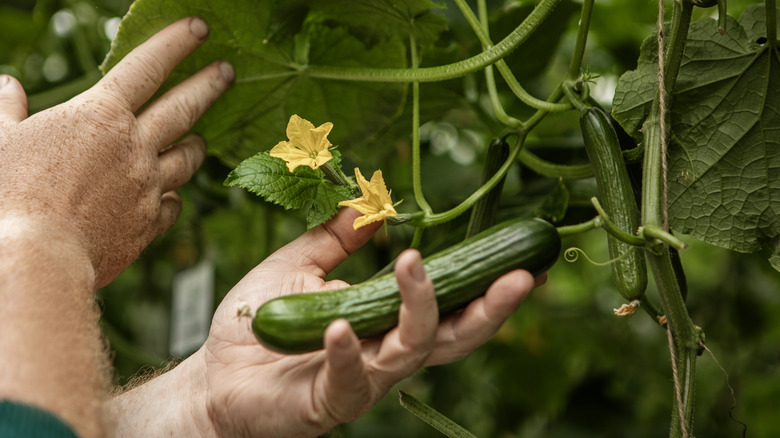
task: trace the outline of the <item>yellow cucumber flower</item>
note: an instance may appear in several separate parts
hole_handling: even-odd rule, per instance
[[[281,141],[269,151],[271,156],[285,160],[288,168],[292,173],[298,166],[306,166],[316,169],[334,157],[329,150],[331,143],[326,139],[333,126],[332,122],[327,122],[315,128],[311,122],[294,114],[289,120],[286,131],[289,141]]]
[[[370,182],[365,179],[358,168],[355,168],[355,177],[363,196],[358,198],[339,202],[338,206],[344,206],[353,208],[364,215],[354,220],[353,228],[357,229],[366,225],[397,215],[380,169],[375,171]]]

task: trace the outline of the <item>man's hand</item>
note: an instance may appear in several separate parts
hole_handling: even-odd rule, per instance
[[[138,111],[153,95],[176,65],[205,41],[209,29],[200,18],[185,18],[167,27],[131,52],[92,88],[69,101],[28,118],[26,96],[20,84],[9,76],[0,76],[0,179],[4,188],[0,194],[0,220],[23,222],[27,227],[72,238],[74,247],[90,260],[95,276],[95,288],[107,284],[129,265],[154,238],[168,229],[178,217],[181,202],[174,190],[190,179],[205,158],[206,144],[196,134],[180,139],[234,80],[234,71],[228,63],[216,61]]]
[[[432,283],[425,273],[418,251],[403,252],[396,262],[395,272],[403,302],[400,310],[398,326],[380,338],[360,341],[345,320],[334,321],[325,331],[324,350],[304,354],[284,355],[265,349],[253,336],[250,319],[240,316],[239,310],[245,302],[252,309],[269,300],[282,295],[329,290],[349,286],[341,280],[325,280],[326,275],[369,239],[380,223],[353,230],[352,224],[358,212],[344,208],[335,218],[307,233],[274,253],[249,273],[229,292],[216,311],[209,337],[203,347],[172,370],[120,395],[109,402],[107,409],[117,421],[117,436],[223,436],[314,437],[365,413],[394,385],[426,365],[442,364],[460,359],[488,340],[514,311],[536,282],[528,272],[520,270],[507,273],[492,284],[484,296],[473,301],[463,310],[440,320]]]
[[[526,271],[516,271],[506,274],[492,285],[485,296],[474,301],[463,311],[440,321],[432,284],[423,269],[419,253],[411,250],[402,253],[396,264],[395,271],[403,301],[399,316],[399,325],[380,339],[360,342],[344,319],[334,322],[325,330],[325,350],[306,354],[283,355],[264,349],[254,337],[248,319],[237,318],[236,309],[243,300],[253,309],[265,301],[281,295],[345,287],[346,283],[338,280],[326,281],[325,275],[364,243],[380,225],[353,230],[351,225],[356,212],[344,209],[335,219],[309,232],[275,253],[249,273],[226,297],[215,314],[210,336],[203,348],[188,360],[203,361],[208,412],[215,432],[220,436],[270,436],[303,437],[316,436],[343,422],[353,420],[368,410],[394,385],[426,365],[446,363],[462,358],[489,339],[512,313],[534,285],[534,278]]]
[[[64,420],[82,437],[106,436],[103,406],[110,380],[109,366],[98,325],[94,289],[109,282],[130,263],[153,238],[170,227],[178,215],[180,201],[174,190],[190,178],[206,155],[203,139],[190,135],[174,145],[233,80],[232,66],[220,62],[210,65],[140,110],[179,62],[203,42],[209,30],[203,20],[188,18],[174,23],[134,50],[95,86],[67,102],[27,118],[27,98],[18,80],[0,74],[0,275],[0,397],[44,408]]]

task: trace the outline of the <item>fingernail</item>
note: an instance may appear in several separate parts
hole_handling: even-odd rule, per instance
[[[235,71],[233,67],[229,62],[222,61],[219,66],[220,71],[223,77],[228,83],[232,83],[235,77]]]
[[[199,39],[204,39],[208,36],[209,30],[208,24],[200,17],[193,17],[190,23],[190,28],[192,33]]]
[[[5,75],[0,75],[0,88],[4,88],[5,86],[9,84],[10,80],[9,76]]]
[[[427,275],[421,260],[419,258],[411,265],[410,270],[413,277],[417,282],[422,282],[426,280]]]

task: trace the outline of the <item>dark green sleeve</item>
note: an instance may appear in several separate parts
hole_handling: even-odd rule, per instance
[[[42,409],[28,405],[8,400],[0,400],[0,437],[39,438],[79,438],[72,429],[56,416]]]

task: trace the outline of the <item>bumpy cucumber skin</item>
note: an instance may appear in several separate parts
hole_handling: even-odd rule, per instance
[[[424,259],[423,263],[427,273],[433,282],[441,315],[457,310],[483,294],[491,283],[505,273],[515,269],[525,269],[536,275],[543,273],[554,264],[560,254],[561,242],[555,227],[542,219],[520,218],[499,224],[445,250]],[[393,328],[397,323],[401,299],[395,277],[393,273],[343,289],[318,293],[289,295],[269,301],[258,308],[252,326],[257,339],[267,348],[284,353],[301,353],[321,349],[324,330],[333,321],[340,318],[348,320],[358,337],[366,338],[382,334]]]
[[[600,194],[600,202],[612,221],[622,230],[634,234],[638,228],[640,218],[636,200],[625,164],[617,135],[606,113],[598,108],[590,108],[581,115],[580,123],[586,151],[593,166],[594,174]],[[609,258],[613,259],[630,251],[627,255],[611,265],[613,279],[616,286],[623,297],[630,301],[641,298],[647,286],[647,271],[644,250],[623,242],[609,234],[608,241]]]

